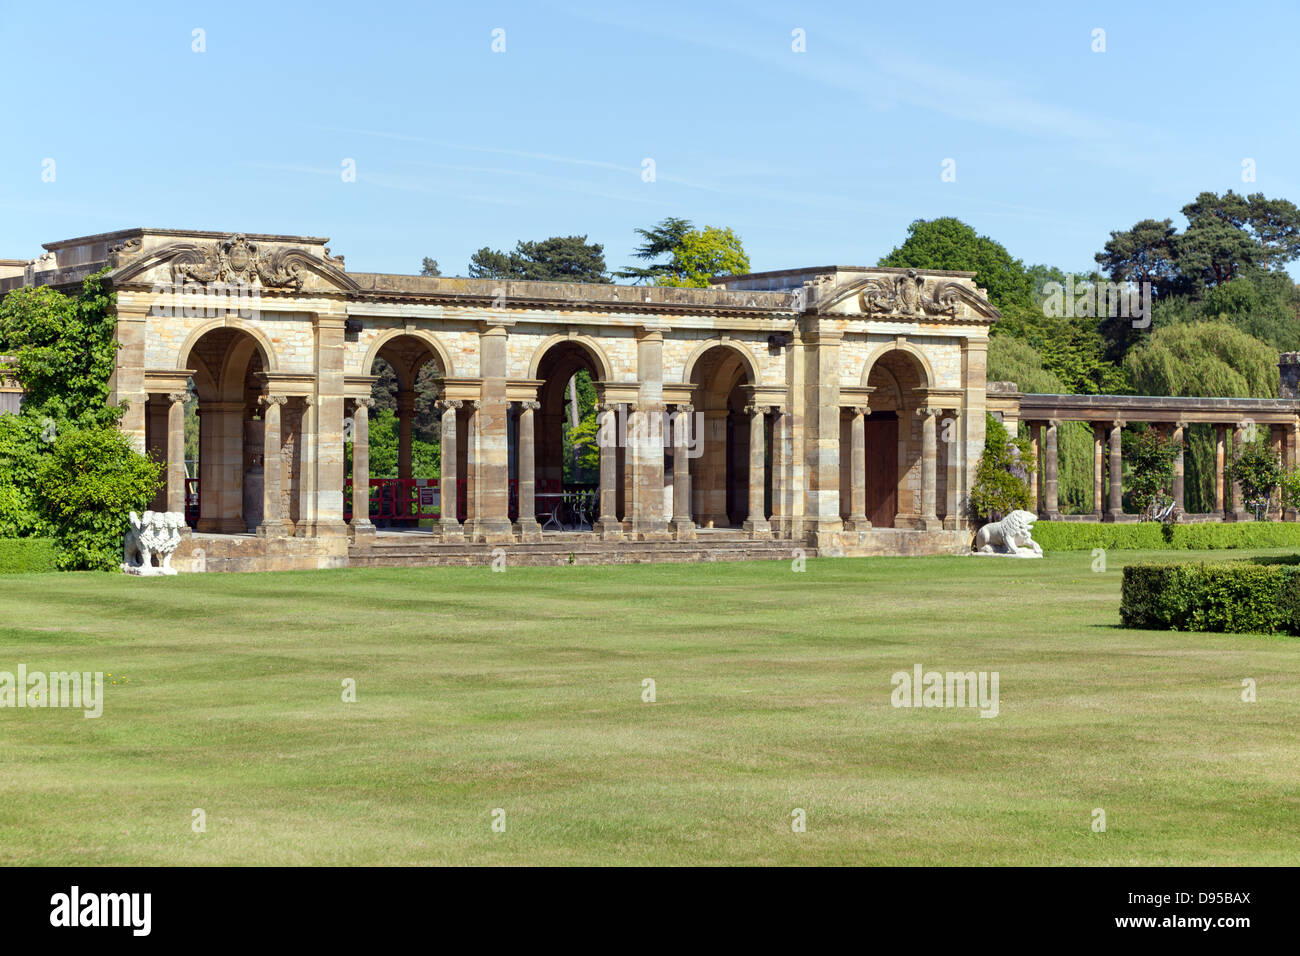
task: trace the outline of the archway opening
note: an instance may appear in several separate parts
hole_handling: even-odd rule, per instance
[[[870,413],[865,420],[865,487],[866,514],[873,527],[914,528],[922,507],[922,423],[916,411],[924,404],[928,380],[925,368],[917,357],[904,350],[894,349],[880,356],[870,370],[866,384],[874,389],[870,398]],[[850,449],[849,416],[842,418],[842,452]],[[943,476],[946,467],[937,470]]]
[[[534,416],[535,486],[537,520],[545,530],[591,530],[596,516],[600,469],[599,420],[597,412],[600,365],[596,356],[581,342],[565,341],[553,345],[542,356],[537,366],[538,406]],[[608,450],[621,458],[622,447]],[[518,444],[511,442],[516,455]],[[517,472],[512,461],[512,477]],[[618,506],[622,510],[622,494]]]
[[[701,455],[691,462],[692,516],[699,528],[740,528],[748,515],[750,460],[750,425],[744,409],[751,401],[753,381],[748,365],[736,349],[721,345],[711,347],[701,355],[692,370],[691,380],[697,419],[704,429],[698,439]]]
[[[400,530],[434,530],[449,491],[440,487],[443,415],[437,404],[444,391],[445,367],[434,347],[417,336],[402,334],[390,338],[381,345],[368,372],[376,378],[369,394],[374,403],[367,415],[369,462],[368,477],[371,521],[378,527]],[[346,480],[352,485],[353,440],[345,442]],[[457,481],[458,520],[463,520],[465,508],[465,481]],[[464,476],[465,443],[457,443],[458,475]],[[360,496],[354,493],[348,497],[353,515]]]
[[[265,389],[260,375],[269,365],[259,342],[252,335],[234,328],[218,328],[202,335],[193,345],[183,365],[194,370],[193,381],[197,401],[198,423],[197,473],[198,477],[198,503],[195,527],[199,532],[224,533],[248,533],[254,531],[262,520],[264,476],[262,419],[258,399]]]

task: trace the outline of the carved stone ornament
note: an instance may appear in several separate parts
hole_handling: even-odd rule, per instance
[[[185,526],[184,515],[180,512],[160,512],[146,511],[142,517],[131,511],[129,517],[130,527],[125,536],[122,570],[126,573],[140,576],[163,575],[174,575],[178,572],[170,566],[171,557],[181,542]]]
[[[279,254],[261,252],[258,244],[238,234],[197,250],[183,252],[171,261],[172,279],[178,282],[189,280],[202,283],[221,282],[234,284],[259,285],[264,288],[288,288],[301,292],[303,280],[298,264]]]
[[[960,283],[944,280],[928,280],[912,269],[905,274],[875,278],[865,283],[860,293],[862,313],[874,315],[897,316],[955,316],[968,292]]]
[[[984,525],[977,533],[974,544],[975,553],[980,554],[1027,558],[1042,558],[1042,549],[1031,537],[1033,526],[1037,519],[1035,515],[1023,510],[1015,510],[999,521]]]

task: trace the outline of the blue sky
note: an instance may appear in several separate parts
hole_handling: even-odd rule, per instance
[[[1285,3],[1197,9],[1175,3],[958,4],[654,3],[389,3],[7,4],[0,27],[0,77],[7,95],[0,162],[0,257],[32,257],[42,242],[136,225],[326,235],[353,271],[416,272],[424,255],[439,259],[445,274],[462,274],[474,249],[576,232],[604,244],[611,268],[625,265],[641,228],[670,215],[737,230],[757,270],[828,264],[871,264],[900,242],[911,220],[955,214],[1026,261],[1086,269],[1111,231],[1145,218],[1172,217],[1201,190],[1259,192],[1300,202],[1300,129],[1291,112],[1300,11]],[[955,159],[956,182],[941,182],[943,160]],[[1095,28],[1105,29],[1106,52],[1091,52]],[[505,53],[492,52],[493,29],[505,30]],[[203,29],[207,52],[192,52],[194,29]],[[1246,158],[1255,161],[1256,182],[1241,181]],[[806,35],[806,53],[791,50],[796,28]],[[355,161],[356,182],[343,182],[343,161]],[[41,181],[45,159],[55,160],[54,182]],[[646,158],[655,161],[655,182],[642,181]]]

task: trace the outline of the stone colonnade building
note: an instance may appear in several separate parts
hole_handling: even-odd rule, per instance
[[[416,377],[432,363],[441,422],[441,489],[462,488],[463,510],[446,507],[426,540],[442,549],[534,544],[544,538],[535,510],[521,505],[562,475],[561,427],[568,379],[586,369],[596,386],[603,434],[621,436],[600,448],[598,507],[586,539],[608,554],[661,542],[772,541],[851,554],[961,551],[969,547],[966,513],[970,487],[984,439],[986,350],[990,326],[999,316],[968,273],[832,266],[720,278],[704,289],[443,278],[349,272],[322,238],[136,228],[47,244],[44,255],[0,276],[0,291],[42,283],[67,288],[104,267],[116,296],[118,355],[111,398],[129,403],[122,426],[138,444],[167,462],[167,484],[154,507],[180,511],[186,508],[185,405],[194,389],[200,422],[197,518],[177,563],[196,550],[211,568],[308,567],[360,563],[379,546],[366,507],[346,518],[346,441],[353,438],[352,486],[368,487],[368,414],[378,358],[397,372],[401,475],[409,476]]]

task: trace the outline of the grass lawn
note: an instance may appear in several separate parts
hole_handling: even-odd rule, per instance
[[[948,558],[810,560],[801,575],[785,563],[483,569],[358,570],[144,579],[99,574],[0,576],[0,671],[101,670],[110,673],[102,718],[60,709],[0,709],[0,864],[684,864],[1294,864],[1300,856],[1300,642],[1296,638],[1131,631],[1118,628],[1120,553],[1098,574],[1085,552],[1049,554],[1043,561]],[[1000,715],[983,720],[974,709],[894,709],[890,675],[919,663],[927,669],[1000,672]],[[1258,703],[1241,701],[1243,677],[1257,681]],[[792,809],[806,810],[807,832],[791,832]],[[191,832],[193,809],[206,811],[207,832]],[[1105,809],[1107,832],[1092,832],[1093,808]],[[643,679],[656,681],[657,702],[642,702]],[[356,703],[341,700],[344,678],[356,680]],[[506,810],[506,832],[492,832],[493,809]],[[1190,555],[1191,559],[1232,560],[1245,552]]]

